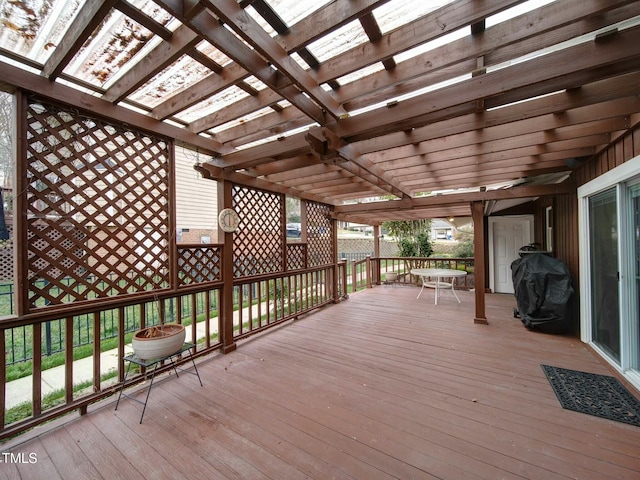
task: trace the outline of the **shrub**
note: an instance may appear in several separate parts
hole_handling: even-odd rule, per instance
[[[462,242],[457,245],[453,252],[453,256],[457,258],[468,258],[474,256],[474,246],[472,241],[465,241],[467,242]]]

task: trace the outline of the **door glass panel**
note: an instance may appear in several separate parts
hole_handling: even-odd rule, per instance
[[[618,233],[616,187],[589,198],[589,222],[592,302],[591,300],[592,318],[592,339],[615,360],[620,362],[620,333],[618,279]]]
[[[632,269],[633,281],[631,287],[632,303],[632,311],[635,318],[631,319],[630,325],[635,335],[635,356],[630,367],[636,369],[640,368],[640,272],[640,184],[635,184],[629,188],[632,219],[632,239],[633,243],[632,252],[633,271]]]

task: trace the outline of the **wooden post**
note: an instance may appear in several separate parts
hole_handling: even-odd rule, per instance
[[[334,219],[331,219],[332,235],[332,262],[333,266],[332,273],[333,271],[332,280],[332,291],[333,303],[339,303],[340,301],[339,285],[338,256],[338,221]]]
[[[223,285],[220,297],[220,317],[222,320],[220,338],[222,345],[222,352],[226,354],[236,349],[237,346],[234,341],[233,334],[233,287],[233,233],[224,232],[221,228],[218,228],[218,238],[222,239],[223,247],[221,260]],[[232,183],[228,181],[218,181],[218,210],[232,207]]]
[[[16,186],[14,193],[14,229],[13,233],[14,257],[14,267],[16,310],[18,316],[29,312],[28,254],[27,229],[27,212],[28,208],[27,195],[28,184],[27,169],[27,116],[28,104],[26,94],[19,90],[16,94],[17,119],[15,135],[16,172],[15,170]]]
[[[475,293],[475,303],[476,305],[474,323],[479,324],[488,324],[485,309],[485,273],[486,269],[485,244],[484,202],[480,201],[471,203],[472,216],[474,227],[474,271]]]
[[[352,259],[351,263],[351,267],[352,273],[351,271],[352,277],[352,291],[354,294],[357,290],[357,280],[356,265],[356,261]]]
[[[379,225],[373,225],[374,247],[374,259],[373,270],[372,274],[374,278],[372,280],[376,285],[380,284],[381,273],[380,250],[380,229]]]
[[[281,271],[286,272],[289,268],[287,257],[287,237],[286,228],[287,218],[286,197],[284,194],[280,194],[281,222],[281,230],[280,234],[281,240],[281,246],[283,254],[281,261]]]
[[[169,150],[168,161],[169,189],[169,204],[168,227],[169,231],[168,260],[170,281],[172,289],[177,289],[179,284],[180,267],[178,265],[177,227],[177,212],[176,185],[176,177],[175,158],[174,154],[175,150],[175,144],[172,140]]]
[[[342,265],[342,281],[343,291],[342,293],[344,298],[348,298],[348,291],[347,282],[348,278],[347,273],[347,261],[346,259],[339,261]]]
[[[300,211],[301,235],[300,240],[302,244],[307,244],[308,240],[307,229],[307,201],[300,199]],[[305,269],[307,265],[306,254],[305,255]]]

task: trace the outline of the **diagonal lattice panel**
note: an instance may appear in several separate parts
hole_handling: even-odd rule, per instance
[[[280,194],[271,193],[240,186],[233,186],[233,206],[240,218],[239,228],[234,232],[233,243],[234,277],[239,277],[284,271],[283,259],[284,255],[283,248],[283,221],[284,197]]]
[[[201,247],[178,247],[178,264],[180,275],[179,282],[181,286],[197,283],[212,282],[221,280],[221,248],[218,246],[205,246]]]
[[[13,280],[13,230],[13,225],[7,224],[8,236],[8,240],[0,240],[0,281],[8,281]]]
[[[287,244],[287,270],[302,269],[306,267],[306,244]]]
[[[308,243],[307,249],[308,263],[310,267],[330,264],[334,262],[334,253],[333,230],[334,226],[331,217],[331,206],[313,202],[306,202]]]
[[[27,136],[27,244],[24,248],[28,265],[28,295],[30,307],[68,303],[76,301],[168,287],[169,282],[168,245],[170,142],[109,124],[33,99],[29,101]]]

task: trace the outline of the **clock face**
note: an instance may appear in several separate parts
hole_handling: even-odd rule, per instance
[[[238,215],[234,210],[230,208],[226,208],[221,211],[218,218],[220,228],[226,232],[234,232],[237,228],[240,220]]]

